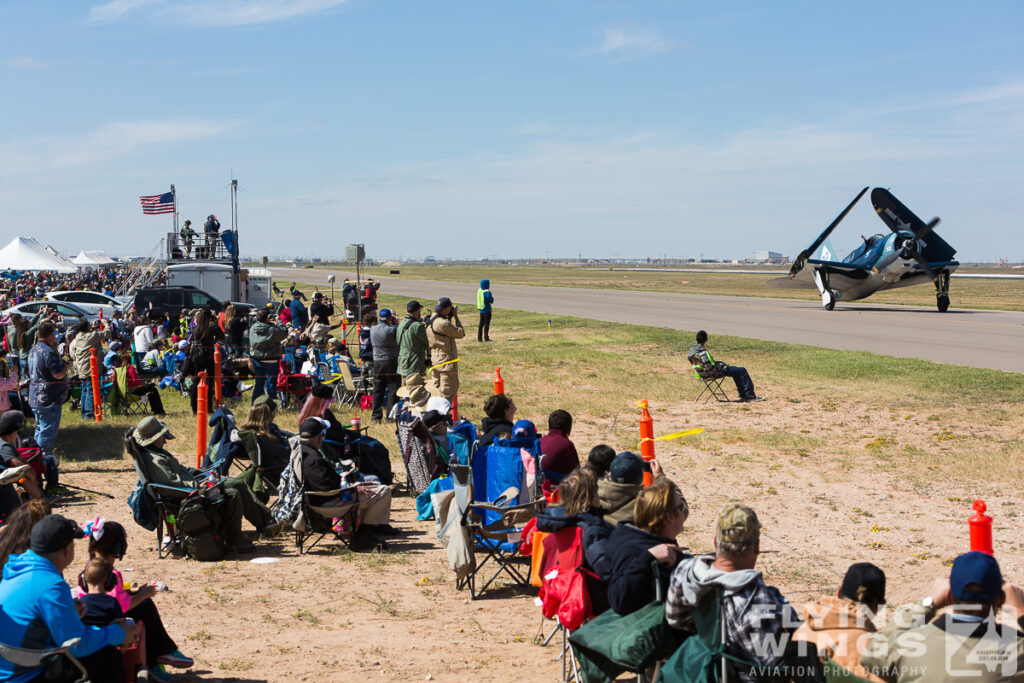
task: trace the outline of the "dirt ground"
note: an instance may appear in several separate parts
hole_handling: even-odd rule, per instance
[[[466,591],[457,591],[434,532],[434,522],[416,522],[411,497],[395,495],[393,524],[403,530],[386,553],[352,554],[331,540],[299,558],[289,535],[258,542],[258,553],[208,565],[179,558],[157,560],[154,535],[133,524],[125,500],[136,478],[128,460],[103,460],[86,463],[66,462],[68,483],[114,492],[115,500],[84,497],[69,498],[58,511],[82,522],[98,515],[125,521],[131,546],[120,567],[132,581],[164,580],[172,590],[156,597],[168,629],[183,651],[197,659],[195,668],[176,680],[229,681],[347,680],[528,681],[558,681],[557,647],[538,647],[536,637],[551,630],[534,603],[535,591],[503,586],[470,603]],[[904,407],[881,408],[866,400],[819,404],[769,395],[770,400],[759,404],[693,404],[691,393],[656,412],[657,425],[704,426],[707,432],[688,442],[659,443],[657,451],[669,476],[681,486],[692,511],[679,543],[701,553],[711,549],[714,517],[724,504],[736,499],[754,507],[765,526],[760,563],[767,580],[797,604],[835,589],[845,568],[854,561],[872,561],[888,572],[890,604],[919,597],[932,578],[946,572],[954,556],[966,550],[971,498],[984,497],[994,518],[997,555],[1008,580],[1024,581],[1024,551],[1019,520],[1021,483],[982,486],[943,459],[963,432],[995,444],[1019,438],[1019,417],[977,433],[967,412],[941,429],[926,415],[907,414]],[[609,434],[615,426],[581,419],[573,437],[581,454]],[[373,434],[397,453],[391,428],[375,427]],[[171,443],[171,451],[185,453],[193,440],[187,435]],[[889,433],[898,422],[900,440],[872,435]],[[279,422],[288,428],[295,414],[285,414]],[[624,410],[618,424],[636,417]],[[255,564],[253,558],[272,558],[273,563]],[[520,415],[543,425],[542,416]]]

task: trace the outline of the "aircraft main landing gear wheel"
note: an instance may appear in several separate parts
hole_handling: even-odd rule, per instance
[[[937,307],[939,312],[945,312],[948,310],[950,302],[948,295],[942,294],[937,295]]]
[[[835,310],[836,298],[833,292],[830,290],[827,291],[825,296],[826,300],[824,308],[829,311]]]

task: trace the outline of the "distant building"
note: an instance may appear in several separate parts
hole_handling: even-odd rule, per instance
[[[769,263],[778,264],[788,262],[788,257],[781,253],[768,250],[762,251],[755,251],[752,262],[757,263]]]

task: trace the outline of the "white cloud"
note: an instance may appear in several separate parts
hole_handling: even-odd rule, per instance
[[[111,22],[119,20],[129,13],[142,9],[144,18],[179,24],[216,27],[245,26],[263,24],[295,18],[319,12],[341,4],[346,0],[219,0],[215,2],[211,0],[112,0],[104,4],[93,6],[90,11],[91,20],[98,22]]]
[[[651,27],[626,25],[607,28],[602,32],[600,45],[585,52],[589,54],[607,55],[622,59],[631,59],[645,57],[667,52],[683,47],[682,43],[673,41],[664,36],[659,30]]]
[[[1024,101],[1024,80],[1019,80],[987,87],[968,90],[949,98],[946,103],[952,105],[961,105],[1020,101]]]
[[[0,142],[0,175],[17,174],[46,169],[56,169],[99,163],[135,154],[146,149],[168,144],[212,137],[229,129],[234,124],[199,121],[144,121],[112,122],[78,136],[49,136],[26,140]]]
[[[38,69],[46,67],[46,63],[28,56],[18,56],[7,59],[3,62],[4,66],[22,69]]]

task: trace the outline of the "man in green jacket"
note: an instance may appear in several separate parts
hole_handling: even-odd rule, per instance
[[[398,373],[403,377],[403,383],[408,383],[409,375],[418,374],[421,381],[414,383],[421,384],[426,371],[426,361],[428,346],[426,328],[421,319],[421,305],[416,299],[407,303],[407,315],[398,327],[396,335],[399,347],[398,364]]]

